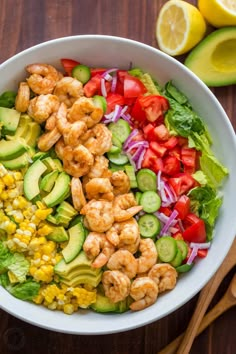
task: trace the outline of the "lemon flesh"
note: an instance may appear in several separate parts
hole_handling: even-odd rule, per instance
[[[185,60],[185,65],[199,77],[204,82],[209,86],[224,86],[236,83],[236,27],[224,27],[226,28],[219,29],[213,32],[209,35],[199,44],[195,47]]]
[[[186,53],[196,45],[204,36],[206,29],[206,24],[204,18],[196,7],[188,3],[181,0],[170,0],[164,4],[159,13],[156,26],[156,38],[160,49],[170,55],[174,56]]]
[[[236,1],[234,0],[198,0],[198,6],[200,11],[205,18],[209,23],[215,27],[234,26],[236,26]]]

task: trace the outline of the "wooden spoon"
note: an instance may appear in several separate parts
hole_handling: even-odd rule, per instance
[[[224,295],[220,300],[204,317],[196,334],[196,336],[203,332],[213,321],[230,308],[236,305],[236,274],[235,274],[231,281],[231,282],[227,290]],[[181,342],[184,336],[184,333],[180,335],[162,350],[157,354],[175,354],[177,349]]]
[[[199,296],[197,304],[193,315],[186,331],[183,335],[183,339],[176,354],[188,354],[191,348],[193,342],[198,330],[199,326],[206,311],[209,305],[221,282],[226,275],[233,267],[236,263],[236,238],[234,241],[225,259],[220,267],[204,288],[202,290]],[[176,353],[176,351],[171,351],[167,348],[173,343],[171,343],[164,349],[157,354],[167,354]]]

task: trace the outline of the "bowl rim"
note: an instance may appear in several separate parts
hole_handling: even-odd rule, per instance
[[[215,273],[223,261],[234,240],[234,235],[224,243],[224,251],[218,258],[218,263],[213,265],[209,272],[207,277],[201,282],[180,302],[167,311],[160,317],[153,315],[152,307],[142,310],[148,315],[144,316],[141,316],[142,320],[137,322],[137,313],[129,313],[132,320],[129,321],[125,320],[125,327],[121,328],[120,326],[103,329],[104,328],[99,328],[95,331],[84,330],[83,328],[75,329],[67,328],[63,325],[57,328],[50,323],[44,323],[42,319],[39,321],[36,315],[24,317],[24,313],[17,313],[4,304],[0,303],[0,307],[5,311],[18,318],[33,325],[46,329],[58,332],[83,335],[101,335],[122,332],[150,324],[162,318],[175,311],[186,303],[197,294]],[[222,106],[215,96],[211,91],[199,78],[180,62],[152,46],[129,38],[116,36],[95,34],[85,34],[79,35],[67,36],[48,40],[25,49],[0,64],[0,71],[4,67],[13,62],[22,56],[24,56],[31,52],[51,45],[57,43],[63,43],[68,41],[82,39],[98,39],[123,42],[140,47],[157,54],[183,70],[205,91],[212,101],[217,107],[222,115],[226,118],[228,118]],[[225,119],[224,124],[225,123],[230,134],[235,136],[234,130],[229,119]],[[236,221],[233,226],[234,228],[232,235],[236,233]],[[19,305],[23,303],[21,300],[16,299],[16,304],[19,300]],[[236,152],[236,138],[233,145]],[[36,306],[28,303],[27,303],[27,305]],[[13,297],[8,292],[6,293]],[[4,288],[3,291],[7,291]]]

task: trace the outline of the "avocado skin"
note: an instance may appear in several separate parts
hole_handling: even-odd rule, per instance
[[[185,60],[184,64],[193,72],[208,86],[217,87],[230,85],[236,83],[236,63],[231,66],[235,67],[230,72],[229,68],[236,55],[236,27],[226,27],[214,31],[202,40],[190,53]],[[229,63],[227,70],[223,69],[227,67],[227,59]],[[225,52],[227,56],[223,56]],[[220,66],[222,66],[222,70],[220,70]],[[220,61],[217,59],[220,58]]]

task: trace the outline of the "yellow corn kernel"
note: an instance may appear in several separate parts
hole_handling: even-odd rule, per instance
[[[8,192],[7,191],[3,191],[0,195],[0,199],[5,200],[9,199],[8,198]]]
[[[42,304],[42,303],[44,299],[43,295],[42,294],[38,294],[34,299],[33,297],[33,302],[35,302],[37,304]]]
[[[2,180],[4,184],[8,187],[10,187],[10,186],[14,185],[15,181],[13,176],[9,174],[6,174],[6,175],[2,177]]]
[[[49,209],[40,209],[36,210],[35,215],[38,219],[43,220],[45,220],[47,217],[48,216],[52,213],[53,209],[51,208],[47,208]]]
[[[38,268],[34,266],[30,266],[29,271],[30,275],[34,277],[35,272],[36,274],[37,269]]]
[[[16,224],[13,222],[8,222],[10,223],[6,226],[5,231],[10,235],[15,233],[16,231]]]
[[[16,171],[14,172],[13,173],[14,179],[17,181],[19,181],[23,179],[23,176],[21,172],[17,171]]]
[[[38,229],[38,235],[42,236],[46,236],[50,234],[52,232],[53,228],[48,225],[46,225],[42,226],[42,227]]]
[[[49,304],[53,302],[56,297],[60,293],[60,289],[58,288],[56,284],[51,284],[53,285],[48,285],[42,292],[42,294],[47,302]]]
[[[88,306],[96,301],[96,292],[94,291],[89,291],[83,288],[81,288],[77,287],[76,289],[75,287],[72,293],[77,299],[77,303],[79,307],[83,308],[87,308]]]
[[[65,304],[63,308],[64,313],[70,315],[74,312],[74,306],[71,304]]]
[[[42,252],[46,255],[51,255],[54,250],[55,250],[56,246],[55,242],[51,241],[49,241],[44,245],[42,247]]]
[[[8,271],[8,276],[11,284],[12,282],[13,284],[18,282],[18,280],[14,273],[12,271]]]

